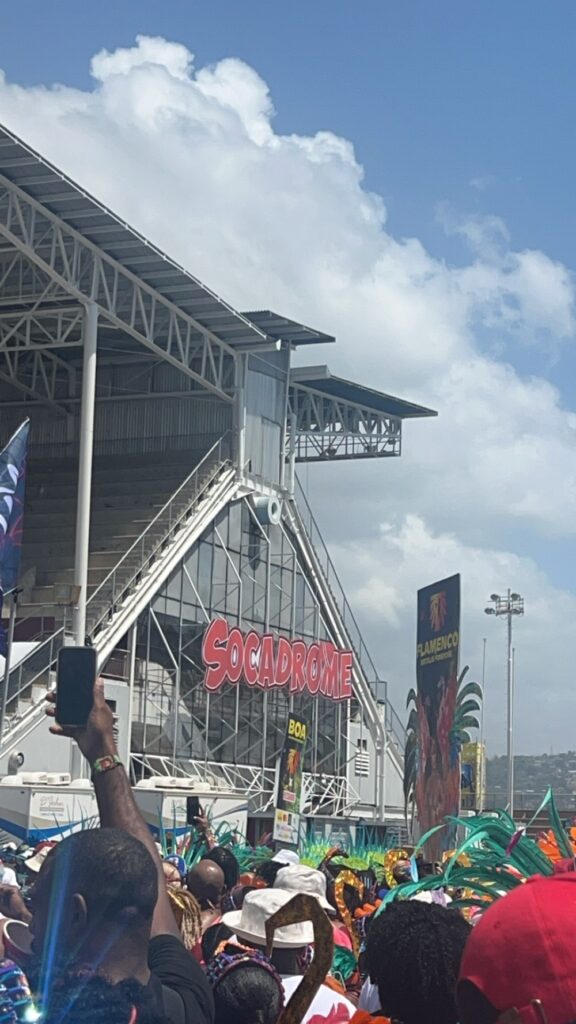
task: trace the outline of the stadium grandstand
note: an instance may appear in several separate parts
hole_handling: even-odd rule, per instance
[[[310,727],[304,767],[305,811],[320,819],[347,816],[383,824],[402,818],[403,729],[372,661],[297,476],[299,463],[400,457],[403,419],[433,416],[432,411],[333,375],[326,366],[294,366],[300,348],[332,344],[334,338],[268,310],[239,313],[7,130],[0,130],[0,448],[25,417],[31,417],[21,576],[17,607],[14,658],[7,682],[0,754],[0,774],[69,769],[73,779],[83,774],[67,744],[50,741],[42,708],[46,688],[53,684],[57,653],[64,644],[94,644],[100,672],[118,697],[119,721],[134,781],[159,777],[245,795],[253,819],[268,814],[289,711],[302,716]],[[225,652],[229,658],[227,677],[207,687],[207,671]],[[263,670],[266,641],[274,652],[273,679]],[[2,612],[5,625],[11,609],[7,598]]]

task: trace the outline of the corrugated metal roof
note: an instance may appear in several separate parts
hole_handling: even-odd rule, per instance
[[[328,343],[335,343],[335,337],[306,326],[270,311],[257,311],[253,312],[247,312],[243,314],[248,320],[269,335],[296,346],[311,344]]]
[[[428,408],[417,405],[333,375],[327,366],[323,366],[291,368],[290,377],[292,383],[301,385],[335,398],[369,408],[375,411],[403,419],[414,418],[435,417],[437,412]]]
[[[297,344],[334,340],[328,336],[269,312],[254,314],[256,320],[252,321],[251,316],[239,313],[179,265],[4,127],[0,126],[0,173],[106,253],[227,343],[244,346],[281,339]]]

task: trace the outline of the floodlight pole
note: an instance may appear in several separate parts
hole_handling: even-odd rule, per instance
[[[485,689],[486,667],[486,656],[487,638],[483,637],[483,644],[482,671],[482,691],[480,741],[480,773],[478,801],[478,812],[483,814],[484,808],[486,781],[485,756]]]
[[[520,594],[514,593],[508,588],[506,596],[492,594],[490,598],[492,605],[485,609],[486,614],[495,615],[499,617],[506,616],[507,622],[507,767],[507,805],[509,814],[513,819],[514,813],[514,741],[513,731],[514,725],[514,689],[513,666],[512,629],[512,615],[524,615],[524,601]]]
[[[507,747],[508,777],[508,805],[510,817],[514,818],[514,749],[513,722],[514,706],[512,678],[512,613],[510,607],[510,589],[508,589],[507,632]]]

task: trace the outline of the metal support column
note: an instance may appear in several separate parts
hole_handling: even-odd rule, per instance
[[[74,579],[77,596],[77,602],[73,610],[73,641],[77,647],[86,643],[86,618],[92,470],[96,385],[98,312],[95,303],[90,302],[85,305],[83,329],[83,363],[78,476]],[[84,777],[85,765],[76,744],[72,741],[70,755],[70,773],[73,780]]]
[[[83,363],[78,481],[74,583],[78,590],[77,604],[74,609],[73,621],[74,645],[84,645],[86,637],[86,616],[91,492],[96,385],[98,311],[96,305],[91,302],[86,304],[84,316],[83,342],[84,352]]]
[[[235,418],[236,452],[237,462],[241,478],[244,474],[246,458],[246,387],[247,365],[248,356],[238,355],[236,362],[236,388],[234,414]]]
[[[290,414],[289,443],[288,460],[287,471],[284,483],[286,489],[292,498],[295,490],[296,445],[297,423],[297,418],[295,414]]]
[[[129,636],[128,669],[129,710],[130,734],[130,754],[132,750],[132,742],[131,727],[135,717],[134,708],[135,674],[137,645],[138,620],[136,620],[131,628]]]
[[[387,784],[388,762],[389,753],[388,750],[388,740],[389,732],[387,726],[387,717],[389,705],[388,700],[388,684],[385,680],[385,703],[383,712],[384,716],[383,744],[382,757],[382,770],[381,785],[378,802],[379,818],[379,823],[383,826],[386,816],[386,802]]]

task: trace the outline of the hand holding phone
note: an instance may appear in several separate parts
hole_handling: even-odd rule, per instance
[[[201,809],[199,799],[197,796],[188,796],[186,802],[186,823],[190,826],[197,826],[198,823],[197,819],[201,817]]]
[[[75,740],[81,752],[91,765],[99,758],[105,756],[113,756],[118,754],[114,731],[114,717],[110,705],[105,699],[104,690],[104,681],[100,678],[95,681],[93,689],[92,702],[85,726],[61,725],[56,718],[57,693],[53,691],[46,695],[46,714],[52,721],[50,731],[53,735],[71,738]],[[81,717],[75,714],[70,717]]]
[[[96,674],[96,649],[91,647],[62,647],[58,655],[56,697],[56,720],[59,725],[65,728],[85,729],[93,706]]]

